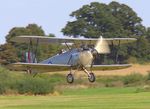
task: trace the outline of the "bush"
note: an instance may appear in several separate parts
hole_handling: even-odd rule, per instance
[[[31,75],[25,74],[18,74],[20,75],[13,73],[15,72],[11,72],[4,68],[0,67],[0,94],[4,94],[10,92],[11,89],[11,92],[16,92],[14,93],[18,92],[20,94],[24,94],[28,93],[37,95],[38,94],[47,94],[53,92],[54,86],[54,82],[50,82],[50,79],[46,76],[40,76],[32,77]]]
[[[0,94],[3,94],[6,90],[4,84],[0,82]]]
[[[146,80],[150,80],[150,71],[148,71],[148,74],[146,76]]]
[[[123,83],[126,85],[130,84],[141,81],[143,78],[143,76],[141,74],[137,73],[133,73],[124,77],[123,78]]]
[[[28,77],[23,79],[24,80],[19,80],[16,84],[16,88],[20,94],[23,94],[27,93],[36,95],[39,94],[47,94],[51,92],[53,92],[53,85],[48,82],[49,81],[38,77],[32,78],[34,77],[29,77],[25,76]]]
[[[10,78],[9,75],[9,71],[6,69],[0,66],[0,94],[4,94],[5,92],[8,87],[9,82]]]
[[[136,57],[134,57],[130,56],[127,61],[127,63],[137,63],[138,62]]]

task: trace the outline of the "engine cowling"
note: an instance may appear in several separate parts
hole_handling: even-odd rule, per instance
[[[94,57],[92,52],[90,51],[92,50],[85,50],[81,51],[77,53],[72,54],[71,63],[72,66],[76,66],[79,65],[87,67],[85,66],[90,65],[91,65]]]
[[[80,64],[84,66],[91,65],[93,60],[93,55],[90,50],[86,51],[82,51],[79,56],[79,60]]]

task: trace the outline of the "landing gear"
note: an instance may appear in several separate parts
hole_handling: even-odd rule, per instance
[[[91,82],[95,82],[95,77],[94,73],[89,73],[90,76],[88,76],[88,80]]]
[[[96,79],[94,73],[91,72],[91,73],[88,72],[86,68],[83,67],[84,72],[88,75],[88,78],[89,82],[95,82]]]
[[[73,83],[74,81],[74,79],[73,74],[69,73],[67,76],[67,78],[66,78],[68,83]]]
[[[81,69],[87,74],[89,82],[95,82],[96,79],[94,73],[93,74],[91,70],[89,74],[89,71],[84,67]],[[76,71],[72,73],[72,69],[71,69],[69,74],[68,74],[66,78],[67,82],[71,84],[72,83],[74,82],[74,75],[77,70]],[[78,69],[79,71],[79,68]]]
[[[27,67],[27,71],[26,69],[27,74],[32,74],[32,69],[29,67]]]

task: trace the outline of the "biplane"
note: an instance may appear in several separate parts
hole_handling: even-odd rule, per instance
[[[87,75],[88,79],[90,82],[94,82],[96,78],[93,72],[95,70],[109,70],[122,69],[127,68],[131,66],[131,64],[123,64],[103,65],[95,65],[93,61],[95,61],[94,60],[98,54],[105,54],[110,53],[109,45],[118,45],[136,41],[136,39],[134,38],[102,38],[104,37],[96,38],[69,38],[71,37],[65,38],[50,37],[44,36],[16,36],[18,37],[14,37],[10,40],[13,42],[21,43],[25,43],[29,45],[29,51],[27,55],[27,59],[26,63],[21,62],[13,63],[10,68],[13,70],[21,70],[26,71],[30,73],[35,72],[48,72],[61,71],[65,71],[69,70],[69,72],[66,77],[67,82],[69,83],[73,83],[74,81],[74,73],[81,70],[85,72]],[[62,44],[66,46],[67,50],[60,53],[47,59],[40,62],[37,62],[36,58],[37,54],[37,48],[39,44],[50,44]],[[71,47],[73,45],[76,47]],[[35,49],[33,51],[32,47],[33,48]]]

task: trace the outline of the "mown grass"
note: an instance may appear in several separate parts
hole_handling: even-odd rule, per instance
[[[136,88],[130,87],[122,88],[118,88],[114,87],[112,88],[96,88],[84,89],[68,90],[64,90],[63,94],[58,96],[12,96],[0,96],[0,109],[61,109],[59,108],[64,109],[149,109],[150,107],[150,93],[148,92],[144,92],[136,93]]]

